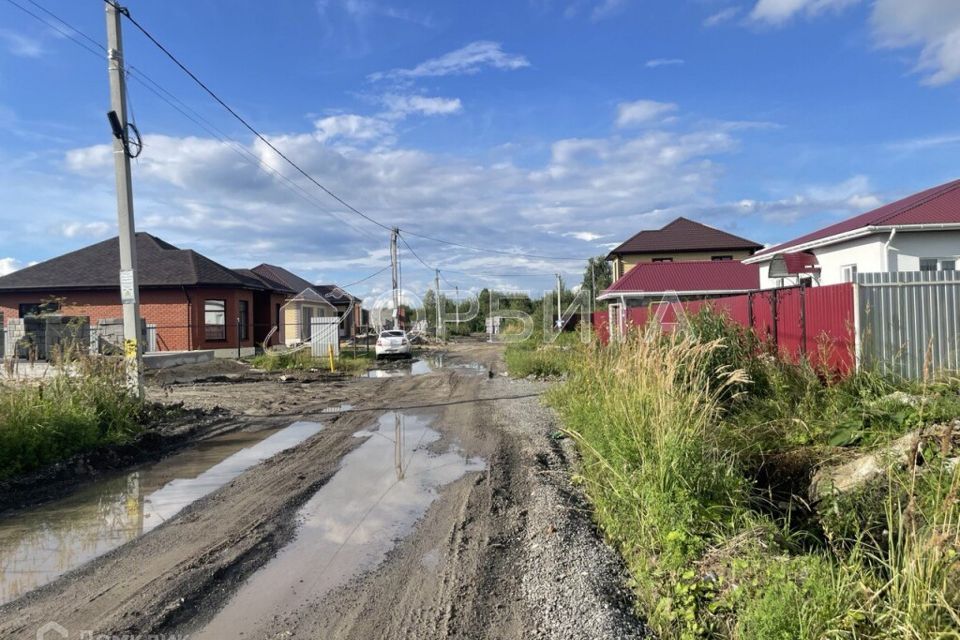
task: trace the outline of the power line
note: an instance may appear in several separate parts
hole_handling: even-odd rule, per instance
[[[127,9],[118,7],[122,14],[149,40],[213,99],[262,142],[266,145],[299,173],[335,200],[354,213],[384,229],[389,231],[393,228],[380,222],[351,205],[335,193],[322,184],[309,173],[303,169],[279,149],[220,97],[133,17]],[[115,0],[103,0],[109,4],[116,4]]]
[[[491,253],[516,257],[521,257],[561,261],[583,261],[584,257],[569,257],[534,254],[478,247],[418,233],[403,229],[403,231],[409,235],[423,239],[464,249],[474,251]]]
[[[374,238],[370,232],[356,226],[327,208],[301,186],[276,169],[270,166],[250,151],[242,144],[232,138],[147,74],[133,65],[128,65],[126,71],[128,76],[210,135],[242,157],[250,164],[282,180],[289,189],[296,191],[299,196],[325,214],[330,216],[359,233]],[[5,0],[10,4],[16,7],[44,25],[52,29],[99,58],[106,52],[106,48],[90,36],[34,0],[28,0],[32,5],[96,47],[98,51],[85,44],[57,25],[50,22],[13,0]]]
[[[212,98],[252,133],[298,172],[350,211],[387,230],[391,230],[391,227],[368,215],[347,202],[312,176],[281,151],[245,119],[241,116],[159,41],[126,10],[122,10],[125,17],[175,64]],[[411,235],[425,239],[473,251],[478,251],[512,256],[554,260],[574,261],[582,261],[582,257],[551,256],[491,249],[442,239],[401,229]],[[114,0],[103,0],[108,3],[114,3]]]
[[[95,49],[75,38],[72,34],[45,20],[26,7],[13,0],[5,0],[10,4],[47,26],[99,58],[106,49],[102,44],[98,43],[78,29],[76,29],[41,6],[30,0],[33,5],[50,15],[76,33],[95,44],[99,50]]]
[[[276,176],[308,202],[357,232],[374,237],[365,230],[360,229],[324,207],[295,182],[253,154],[242,144],[233,139],[139,69],[129,65],[127,72],[143,86],[195,124],[235,152],[244,156],[259,168]],[[308,180],[350,211],[370,222],[388,230],[389,226],[362,212],[325,186],[280,150],[221,98],[129,13],[127,9],[118,6],[115,0],[103,0],[116,6],[127,19],[202,89],[232,116],[282,159]],[[99,57],[107,50],[101,43],[33,0],[26,1],[71,31],[66,30],[46,20],[15,0],[5,1],[45,25],[54,30],[95,56]],[[571,257],[502,250],[476,246],[402,229],[404,233],[426,240],[467,250],[514,257],[563,261],[582,261],[583,257]],[[529,274],[488,274],[500,277],[521,277]],[[406,242],[408,248],[424,266],[431,269]],[[74,33],[88,42],[74,37]],[[145,80],[154,86],[148,86]]]
[[[391,268],[389,265],[374,273],[354,282],[344,285],[340,286],[340,288],[344,289],[348,287],[354,286],[361,283],[371,279],[384,272]]]

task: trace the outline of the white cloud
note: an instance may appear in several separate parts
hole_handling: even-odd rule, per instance
[[[919,57],[914,70],[924,74],[924,83],[936,86],[946,84],[960,78],[960,3],[956,0],[871,0],[870,26],[873,38],[879,47],[891,49],[919,48]],[[798,15],[813,17],[830,10],[838,11],[862,2],[862,0],[758,0],[749,17],[753,23],[782,26]]]
[[[563,234],[564,237],[570,237],[587,242],[593,242],[604,237],[604,235],[586,231],[580,231],[576,232],[568,232]]]
[[[415,113],[425,115],[447,115],[460,112],[462,108],[462,104],[459,98],[428,97],[419,95],[404,95],[388,94],[383,97],[384,102],[392,114],[403,116]]]
[[[13,272],[21,268],[21,263],[17,259],[10,257],[6,257],[4,258],[0,258],[0,276],[3,276]]]
[[[84,237],[88,237],[99,238],[104,237],[112,233],[114,229],[114,225],[99,221],[85,223],[77,222],[63,223],[60,228],[61,235],[67,238]]]
[[[657,58],[646,61],[645,66],[648,68],[655,68],[665,66],[676,66],[685,64],[685,60],[677,58]]]
[[[411,148],[380,146],[366,148],[330,146],[315,130],[272,136],[270,140],[322,183],[375,219],[468,244],[549,255],[588,255],[600,247],[585,249],[585,242],[626,237],[647,226],[665,223],[671,213],[710,208],[721,156],[736,149],[738,141],[719,124],[690,124],[683,130],[644,129],[631,135],[553,140],[548,159],[530,167],[520,167],[499,157],[483,163],[473,156],[452,153],[434,154]],[[313,185],[301,179],[261,143],[251,144],[247,150],[309,191],[309,199],[288,189],[282,181],[245,163],[230,147],[208,138],[149,136],[146,141],[151,153],[142,155],[136,167],[139,227],[177,244],[191,247],[236,267],[267,261],[314,266],[319,276],[333,268],[352,270],[358,278],[383,267],[386,242],[381,230],[347,212]],[[542,259],[484,255],[410,238],[415,250],[430,263],[457,269],[501,273],[518,269],[552,272],[567,267],[579,271],[583,265]],[[111,156],[108,144],[70,151],[66,166],[83,173],[87,182],[103,181],[103,208],[112,206]],[[349,128],[341,118],[336,131],[359,135],[363,127]],[[418,266],[410,265],[409,278],[413,284]],[[331,220],[331,210],[342,220]]]
[[[372,141],[380,141],[394,133],[392,124],[380,118],[363,116],[352,114],[344,114],[322,118],[315,121],[316,133],[316,138],[322,142],[338,138],[348,140],[367,142]]]
[[[839,11],[860,2],[860,0],[759,0],[748,17],[753,21],[775,25],[780,25],[801,14],[812,17],[827,11]]]
[[[960,134],[954,133],[945,134],[898,141],[888,145],[889,148],[895,151],[906,152],[915,152],[939,147],[952,146],[960,144]]]
[[[602,0],[593,10],[591,13],[591,20],[598,21],[616,14],[626,6],[628,0]]]
[[[427,60],[410,69],[399,69],[371,74],[369,78],[374,81],[390,78],[417,78],[475,74],[485,68],[492,68],[506,70],[514,70],[530,66],[529,61],[523,56],[504,52],[500,43],[489,41],[475,41],[461,48],[438,57]]]
[[[921,50],[917,70],[926,73],[925,82],[932,85],[943,85],[960,77],[960,3],[955,0],[875,0],[871,20],[874,35],[879,45],[888,48],[898,48],[919,46]]]
[[[812,215],[827,213],[832,213],[845,216],[865,212],[880,206],[882,202],[872,189],[869,179],[862,175],[857,175],[838,183],[823,185],[811,185],[799,190],[794,194],[777,199],[767,200],[744,199],[726,206],[730,211],[738,211],[746,215],[758,215],[767,221],[787,224],[797,222]]]
[[[673,103],[667,103],[644,99],[631,102],[621,103],[618,106],[617,127],[624,127],[648,124],[656,121],[677,109],[677,105]]]
[[[46,51],[40,41],[8,29],[0,29],[0,39],[8,51],[12,54],[19,57],[35,58],[43,55]]]
[[[708,16],[703,22],[703,26],[707,28],[715,27],[732,20],[740,14],[742,10],[742,8],[738,6],[731,6],[733,7],[728,7]]]

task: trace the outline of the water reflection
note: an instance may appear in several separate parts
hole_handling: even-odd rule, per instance
[[[336,475],[313,496],[299,512],[300,523],[296,539],[281,550],[278,556],[250,577],[227,604],[196,638],[259,637],[265,632],[260,623],[283,618],[301,608],[312,605],[327,592],[346,583],[351,578],[378,565],[398,540],[408,535],[439,494],[439,489],[472,471],[485,470],[484,459],[465,457],[455,446],[442,453],[433,453],[427,447],[440,439],[440,434],[429,427],[431,420],[421,415],[401,412],[390,412],[381,417],[376,428],[358,432],[366,441],[343,459]]]
[[[0,605],[53,580],[62,574],[145,533],[173,516],[190,503],[222,486],[246,470],[276,453],[296,445],[320,430],[319,423],[297,422],[286,428],[228,434],[202,442],[189,450],[129,473],[95,482],[73,495],[12,516],[0,522]]]

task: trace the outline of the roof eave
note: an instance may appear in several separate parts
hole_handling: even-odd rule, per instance
[[[658,296],[662,296],[668,294],[674,294],[678,296],[697,295],[732,295],[748,293],[756,289],[725,289],[723,290],[703,290],[681,291],[674,290],[652,291],[627,291],[605,292],[596,298],[598,301],[623,298],[641,298]]]
[[[916,224],[884,225],[870,225],[846,232],[795,245],[785,245],[772,252],[762,252],[741,260],[745,264],[752,264],[766,261],[781,253],[792,253],[814,249],[855,239],[878,233],[890,232],[894,230],[907,232],[912,231],[937,230],[960,230],[960,223],[920,223]]]

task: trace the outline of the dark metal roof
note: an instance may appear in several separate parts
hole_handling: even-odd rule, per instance
[[[638,233],[611,251],[609,255],[637,253],[666,253],[699,251],[754,250],[762,248],[761,244],[685,218],[680,217],[658,230],[645,230]]]
[[[756,255],[770,255],[784,252],[792,247],[873,226],[894,226],[903,225],[960,223],[960,179],[929,189],[804,235],[787,242],[759,251]]]
[[[266,288],[261,281],[230,269],[192,250],[179,248],[147,233],[136,233],[136,240],[139,283],[141,287],[166,287],[195,286],[258,289]],[[14,272],[0,278],[0,290],[31,290],[119,288],[119,276],[120,266],[118,237],[106,240]]]
[[[606,294],[669,293],[746,291],[759,288],[759,269],[757,264],[746,265],[740,261],[690,261],[643,263],[637,264],[603,293]]]

